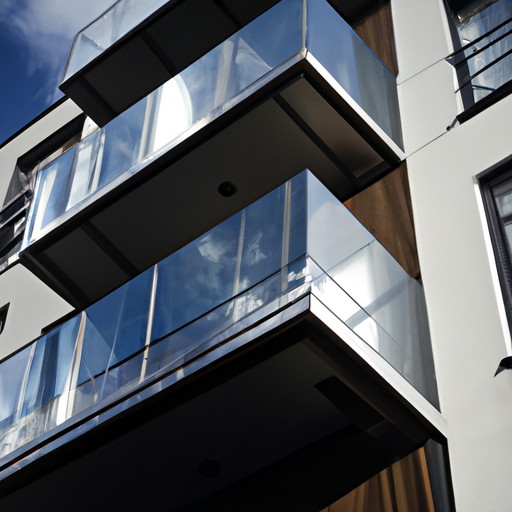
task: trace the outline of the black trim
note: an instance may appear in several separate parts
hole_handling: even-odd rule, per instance
[[[481,112],[485,110],[501,100],[512,93],[512,80],[504,84],[497,89],[468,108],[463,112],[457,116],[457,120],[462,124]]]
[[[18,158],[18,165],[22,171],[30,171],[42,160],[63,146],[75,136],[80,135],[86,118],[86,114],[80,114],[72,120],[46,138],[26,153]]]
[[[216,6],[232,23],[238,27],[237,30],[239,30],[243,28],[243,24],[239,21],[228,7],[224,4],[222,0],[213,0],[213,2]]]
[[[494,251],[496,265],[500,283],[510,332],[512,333],[512,248],[508,247],[504,230],[504,225],[498,214],[497,205],[492,190],[497,186],[508,180],[512,180],[512,156],[504,160],[481,175],[480,182],[482,194],[489,230]]]
[[[162,49],[154,39],[148,31],[141,33],[141,39],[151,50],[154,53],[171,76],[172,77],[179,73],[179,69],[170,58]]]
[[[336,167],[340,169],[349,180],[354,187],[357,187],[357,181],[353,174],[346,167],[338,157],[307,123],[293,107],[278,93],[274,98],[275,101],[281,108],[293,121],[312,141],[325,155]]]
[[[10,302],[8,302],[8,303],[1,307],[0,308],[0,335],[4,330],[5,326],[8,312],[10,306]]]

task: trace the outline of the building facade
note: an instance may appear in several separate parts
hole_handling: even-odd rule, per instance
[[[0,502],[1,510],[107,510],[232,511],[289,510],[309,512],[506,511],[512,499],[508,478],[512,449],[508,436],[512,423],[508,400],[512,386],[510,323],[512,319],[511,158],[507,113],[512,107],[512,5],[511,1],[405,0],[349,2],[345,0],[155,0],[144,2],[121,0],[76,36],[61,85],[66,96],[0,147],[0,196],[4,197],[0,220]]]

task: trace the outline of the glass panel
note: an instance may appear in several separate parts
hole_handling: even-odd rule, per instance
[[[107,48],[126,34],[133,28],[166,3],[168,0],[127,0],[120,0],[100,17],[83,30],[76,38],[73,45],[63,80],[66,80],[103,52]]]
[[[32,413],[62,394],[69,384],[71,363],[78,331],[80,316],[77,316],[60,327],[40,338],[36,343],[35,351],[30,370],[22,411],[22,417]]]
[[[492,188],[493,194],[495,198],[499,213],[500,217],[505,217],[512,214],[512,180],[508,179],[506,181]]]
[[[61,156],[48,166],[41,170],[38,174],[33,203],[31,206],[31,213],[29,217],[27,233],[33,239],[38,237],[42,229],[49,223],[65,212],[67,203],[69,174],[72,167],[75,154],[75,147]]]
[[[159,101],[152,127],[151,144],[148,151],[152,153],[171,141],[194,123],[203,118],[274,68],[298,52],[302,47],[302,0],[284,0],[222,43],[161,87],[159,91]]]
[[[97,188],[98,177],[101,169],[101,153],[100,149],[104,143],[104,134],[103,130],[98,130],[79,144],[76,150],[76,156],[75,163],[71,180],[71,187],[66,210],[72,207],[88,196],[91,192]]]
[[[222,305],[216,308],[164,339],[151,346],[148,354],[147,378],[162,370],[168,371],[185,363],[202,352],[241,331],[251,324],[255,315],[280,297],[282,280],[280,271],[274,275]],[[272,306],[270,310],[265,310],[265,314],[270,314],[283,305],[279,302]]]
[[[334,10],[325,0],[308,0],[306,46],[312,54],[347,92],[363,109],[398,145],[402,147],[402,137],[397,94],[396,77],[365,44],[350,27]]]
[[[510,177],[491,187],[490,189],[495,201],[498,216],[502,229],[502,233],[505,240],[505,245],[509,260],[512,253],[512,180]]]
[[[134,386],[138,384],[140,380],[144,357],[144,351],[131,357],[115,367],[110,369],[106,372],[99,375],[93,379],[88,380],[78,385],[74,390],[72,415],[76,415],[81,411],[103,399],[108,398],[112,399],[122,396],[126,393]]]
[[[243,217],[243,241],[241,249],[241,264],[239,282],[235,284],[234,294],[247,289],[280,269],[282,264],[283,225],[285,201],[285,187],[282,186],[262,198],[245,209]]]
[[[102,375],[108,368],[124,360],[143,348],[145,344],[150,303],[153,269],[150,269],[104,298],[86,310],[86,323],[77,385]]]
[[[229,299],[233,294],[235,274],[242,215],[240,212],[216,227],[197,240],[191,243],[158,264],[158,276],[152,334],[150,340],[155,340],[170,333]]]
[[[323,285],[324,289],[332,288],[335,282],[343,291],[335,293],[338,302],[333,312],[380,354],[437,407],[437,392],[434,376],[434,369],[423,289],[414,279],[410,278],[402,268],[362,225],[313,175],[308,175],[308,253],[329,276],[333,283]]]
[[[96,187],[91,187],[91,190],[100,189],[120,175],[129,169],[139,161],[146,110],[147,98],[144,98],[132,107],[105,126],[104,130],[104,139],[102,149],[101,147],[102,155],[101,170]]]
[[[293,261],[307,252],[307,218],[308,210],[307,206],[308,198],[308,172],[303,172],[289,180],[290,208],[289,248],[288,261]]]
[[[152,335],[151,339],[155,340],[168,334],[264,279],[280,269],[282,264],[283,228],[285,193],[285,186],[282,186],[251,205],[241,212],[222,223],[200,238],[158,264],[158,279]]]
[[[13,448],[27,443],[55,427],[67,419],[67,393],[69,389],[71,373],[71,365],[81,316],[77,316],[60,327],[37,340],[31,365],[21,413],[21,418],[18,428],[16,444]]]
[[[0,364],[0,454],[2,450],[2,432],[11,425],[17,410],[21,391],[27,368],[27,366],[31,352],[32,345],[24,349]]]

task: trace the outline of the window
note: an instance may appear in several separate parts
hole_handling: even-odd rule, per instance
[[[486,212],[494,250],[499,277],[509,324],[512,328],[512,156],[507,162],[485,173],[480,179]]]
[[[82,115],[66,125],[26,154],[19,158],[0,211],[0,273],[16,261],[22,242],[27,214],[34,187],[37,172],[59,156],[78,143],[86,131],[90,130],[90,123],[84,122],[86,116]]]
[[[459,81],[459,89],[465,109],[470,111],[460,117],[459,121],[463,121],[511,92],[512,88],[509,83],[512,78],[512,0],[446,0],[452,21],[452,34],[456,51],[446,59],[456,68]]]

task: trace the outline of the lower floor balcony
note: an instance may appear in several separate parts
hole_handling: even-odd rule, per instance
[[[303,172],[0,363],[0,494],[19,493],[42,481],[46,489],[57,489],[65,477],[74,493],[87,493],[88,473],[92,470],[99,494],[108,493],[109,481],[127,487],[145,485],[153,501],[169,491],[168,510],[198,510],[224,493],[263,481],[267,490],[273,470],[289,464],[314,468],[317,462],[336,469],[325,482],[326,493],[333,501],[432,438],[443,442],[444,420],[440,415],[423,290],[310,171]],[[89,497],[76,510],[87,510],[97,498]],[[56,507],[67,506],[58,492],[52,498]],[[173,487],[163,485],[163,474]],[[315,501],[305,511],[322,504]],[[120,474],[111,474],[113,463]]]

